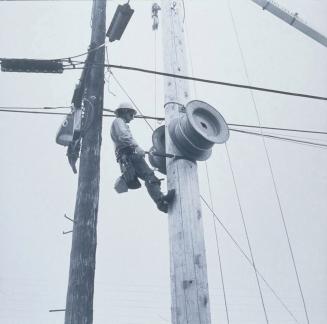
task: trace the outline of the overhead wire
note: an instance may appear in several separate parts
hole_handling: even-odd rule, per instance
[[[309,141],[298,140],[293,138],[289,138],[285,137],[277,136],[265,133],[260,133],[242,130],[239,129],[229,128],[230,131],[246,134],[259,136],[261,137],[265,137],[273,139],[283,140],[284,141],[288,141],[294,143],[308,145],[310,146],[327,147],[327,144],[318,143]]]
[[[138,112],[142,115],[143,115],[142,111],[141,110],[136,104],[135,102],[130,96],[122,85],[113,73],[111,70],[110,72],[113,77],[115,81],[121,89],[129,99],[132,103]],[[145,119],[144,120],[150,128],[153,132],[154,130],[150,123]]]
[[[235,190],[236,197],[238,202],[238,205],[242,220],[243,227],[245,232],[247,242],[250,253],[251,261],[252,262],[258,288],[261,302],[264,313],[265,319],[267,324],[269,323],[267,311],[265,303],[261,286],[256,268],[254,256],[248,230],[247,227],[243,210],[236,181],[235,175],[232,164],[230,155],[227,144],[225,142],[225,147],[231,172]]]
[[[248,128],[262,129],[273,130],[277,130],[291,132],[309,133],[314,134],[318,134],[327,135],[327,131],[308,130],[302,129],[282,128],[276,127],[260,126],[243,124],[233,123],[227,123],[228,126],[232,126]],[[70,106],[42,106],[38,107],[24,106],[0,106],[0,109],[4,109],[9,110],[7,109],[24,110],[34,110],[50,109],[48,110],[57,109],[69,109],[72,107]],[[152,116],[145,116],[149,119],[155,119],[159,121],[163,121],[165,119],[164,117]],[[114,112],[114,110],[107,109],[103,109],[112,112]]]
[[[221,226],[222,228],[240,252],[250,265],[253,269],[253,265],[252,262],[250,258],[242,248],[241,246],[221,220],[210,206],[206,200],[201,194],[200,196],[201,200],[202,200],[208,209],[215,217],[215,218]],[[266,286],[272,293],[284,308],[294,320],[295,322],[300,324],[296,317],[273,288],[258,269],[259,268],[255,268],[255,270],[260,278],[264,282]]]
[[[271,160],[266,143],[264,136],[262,136],[262,139],[270,172],[273,184],[274,190],[276,196],[285,233],[293,265],[300,294],[303,305],[305,315],[307,323],[309,324],[310,322],[306,304],[300,279],[291,242],[285,218],[282,206],[280,197],[278,192],[277,185],[275,177],[272,166]],[[244,54],[241,46],[241,42],[239,36],[231,5],[230,0],[227,0],[228,4],[229,11],[231,18],[234,31],[241,57],[246,78],[249,85],[251,84],[246,62]],[[261,127],[261,120],[258,108],[254,96],[253,91],[250,91],[251,96],[253,104],[256,114],[259,126]],[[253,90],[251,87],[248,89]]]
[[[24,110],[39,110],[43,109],[48,110],[65,109],[71,109],[71,106],[51,106],[35,107],[31,107],[13,106],[9,107],[5,106],[0,106],[0,109],[4,109],[9,110],[7,109]]]
[[[69,61],[70,60],[74,58],[75,58],[87,55],[92,52],[97,50],[104,46],[105,46],[106,43],[104,42],[105,43],[101,44],[98,46],[94,48],[92,48],[87,51],[80,54],[79,54],[72,56],[61,58],[57,60],[63,60],[61,61],[67,60]]]
[[[26,114],[57,115],[62,115],[66,116],[70,113],[54,113],[39,111],[35,111],[35,110],[67,109],[72,107],[66,106],[61,107],[39,107],[41,108],[35,107],[17,107],[17,109],[11,109],[15,107],[0,107],[0,112],[19,113]],[[320,143],[308,141],[297,140],[293,138],[282,137],[280,136],[276,136],[269,134],[264,134],[236,129],[230,128],[230,131],[259,136],[263,136],[274,139],[278,140],[287,141],[308,146],[325,148],[327,145]],[[163,122],[164,118],[162,118],[144,115],[135,115],[134,118],[138,119],[142,119],[159,120]],[[112,112],[113,114],[109,115],[107,114],[103,114],[103,117],[116,117],[113,110],[108,109],[104,108],[104,111]]]
[[[325,131],[307,130],[299,129],[283,128],[275,127],[261,126],[241,124],[228,123],[228,126],[233,126],[249,128],[255,128],[271,130],[278,130],[290,132],[300,132],[305,133],[320,134],[327,135],[327,132]]]
[[[230,323],[228,305],[226,293],[224,276],[223,269],[221,253],[219,245],[218,233],[215,219],[214,214],[213,212],[212,214],[213,223],[214,227],[214,230],[216,242],[218,260],[221,280],[223,293],[225,310],[227,322],[228,324]],[[209,192],[210,204],[212,210],[215,210],[214,209],[211,186],[208,168],[207,162],[205,162],[206,173]]]
[[[267,88],[234,83],[208,79],[196,77],[192,77],[184,75],[169,73],[151,70],[152,69],[147,69],[129,66],[110,64],[105,64],[104,66],[106,67],[127,70],[134,71],[151,74],[155,74],[163,76],[166,76],[174,78],[189,80],[211,84],[247,89],[258,91],[271,93],[292,96],[305,98],[326,101],[327,97],[295,92],[285,91],[274,89]],[[68,68],[63,69],[66,70],[74,70],[74,68]],[[93,64],[96,65],[102,65],[104,64]],[[75,68],[76,69],[83,69],[81,68]]]

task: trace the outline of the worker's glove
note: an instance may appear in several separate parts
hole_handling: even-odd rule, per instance
[[[135,154],[139,156],[140,157],[145,157],[145,152],[142,148],[138,147],[136,147],[135,150]]]

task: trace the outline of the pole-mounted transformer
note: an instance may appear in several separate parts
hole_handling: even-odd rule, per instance
[[[134,10],[130,7],[129,3],[127,3],[123,5],[118,5],[118,6],[112,20],[106,35],[109,39],[110,43],[116,40],[120,40],[121,37],[130,19],[134,12]]]

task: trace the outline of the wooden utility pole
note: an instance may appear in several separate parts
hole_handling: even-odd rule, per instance
[[[183,159],[167,159],[167,169],[168,189],[176,189],[176,198],[169,210],[170,260],[172,307],[172,324],[211,324],[206,259],[204,237],[197,170],[197,163]],[[169,73],[187,75],[187,68],[183,20],[184,11],[181,0],[168,0],[162,2],[163,42],[165,71]],[[165,83],[166,121],[166,152],[178,155],[182,155],[173,144],[168,132],[169,123],[183,113],[180,106],[170,102],[176,102],[183,104],[190,102],[188,82],[182,79],[166,77]]]
[[[85,95],[86,101],[90,104],[94,114],[94,118],[90,127],[83,138],[81,152],[77,195],[75,209],[69,276],[65,316],[65,324],[91,324],[93,321],[93,302],[96,248],[97,242],[97,231],[96,233],[99,195],[100,163],[100,157],[104,80],[104,70],[105,48],[101,47],[95,50],[94,63],[90,68],[86,76],[85,91]],[[105,38],[106,28],[105,24],[106,12],[106,0],[93,0],[91,47],[95,48],[105,43]]]

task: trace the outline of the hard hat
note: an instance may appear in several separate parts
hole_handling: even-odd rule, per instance
[[[131,104],[127,102],[123,102],[125,103],[121,103],[117,109],[116,109],[114,113],[118,116],[125,112],[132,112],[134,116],[135,114],[136,116],[137,111],[133,108]]]

